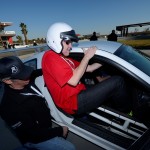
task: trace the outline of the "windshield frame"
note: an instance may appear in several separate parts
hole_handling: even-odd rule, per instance
[[[123,45],[118,48],[114,54],[115,55],[121,58],[134,66],[146,74],[150,77],[150,56],[148,56],[148,55],[144,53],[139,50],[137,50],[130,46],[126,45],[123,44]]]

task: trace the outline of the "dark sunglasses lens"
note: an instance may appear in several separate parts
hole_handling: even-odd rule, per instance
[[[73,42],[70,40],[66,41],[65,41],[68,46],[69,44]]]

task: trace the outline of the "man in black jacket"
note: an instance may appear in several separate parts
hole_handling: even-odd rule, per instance
[[[107,40],[110,41],[116,41],[117,43],[117,35],[115,34],[115,30],[112,30],[112,33],[108,35]]]
[[[13,129],[20,140],[26,147],[38,149],[43,150],[75,150],[74,145],[68,141],[64,139],[67,135],[69,129],[65,126],[52,128],[52,123],[51,118],[50,111],[46,102],[43,96],[36,91],[38,90],[36,86],[31,84],[30,77],[33,72],[33,68],[28,66],[24,65],[20,59],[14,56],[11,56],[0,59],[0,77],[1,81],[5,84],[4,88],[4,92],[0,106],[0,114],[7,124]]]
[[[96,32],[93,32],[93,34],[90,38],[90,41],[97,41],[98,39],[97,35],[96,37]]]

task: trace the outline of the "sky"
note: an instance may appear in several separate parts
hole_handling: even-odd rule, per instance
[[[102,35],[106,34],[110,34],[113,29],[116,29],[116,26],[131,24],[139,23],[150,22],[150,0],[91,0],[5,0],[7,1],[2,0],[0,4],[0,22],[13,22],[12,26],[5,27],[5,30],[10,31],[15,31],[17,35],[21,36],[24,38],[21,32],[21,28],[19,26],[21,22],[27,25],[28,34],[27,35],[28,39],[45,38],[47,33],[48,28],[55,22],[64,22],[68,24],[75,30],[77,34],[85,35],[88,34],[92,34],[94,31]],[[129,32],[136,29],[135,28],[129,28]],[[145,26],[142,28],[147,28],[150,26]],[[137,30],[141,30],[140,26],[139,29]]]

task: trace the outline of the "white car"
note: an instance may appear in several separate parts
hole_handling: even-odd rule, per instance
[[[79,61],[82,59],[84,54],[82,48],[87,48],[94,45],[98,48],[95,55],[90,62],[98,62],[103,64],[103,71],[107,73],[112,76],[114,75],[118,75],[122,76],[125,80],[130,91],[133,96],[133,110],[132,109],[133,114],[132,116],[117,111],[109,106],[105,105],[105,104],[91,112],[86,114],[83,116],[74,117],[65,113],[60,109],[56,107],[51,96],[46,87],[42,75],[35,79],[35,83],[39,88],[46,99],[51,110],[51,113],[54,119],[53,120],[56,124],[60,125],[64,125],[68,126],[70,131],[90,142],[95,143],[98,147],[109,150],[115,150],[134,149],[143,150],[148,147],[150,148],[150,144],[148,142],[150,134],[149,132],[150,120],[149,116],[150,114],[150,57],[143,54],[129,46],[117,42],[101,41],[88,41],[84,42],[81,42],[74,44],[70,54],[71,57]],[[36,69],[41,69],[41,63],[42,57],[45,52],[45,50],[29,58],[24,60],[24,64],[32,66]],[[96,84],[95,79],[95,73],[85,73],[82,80],[86,84]]]

